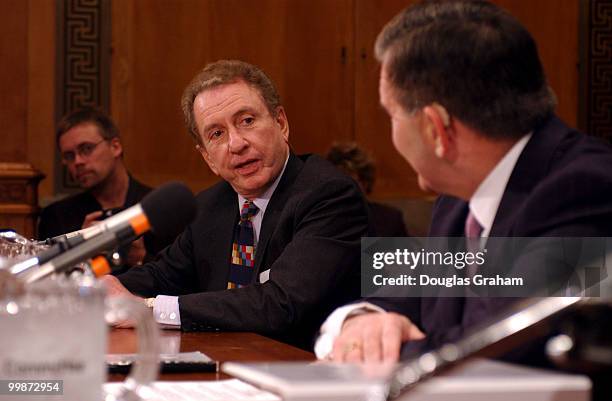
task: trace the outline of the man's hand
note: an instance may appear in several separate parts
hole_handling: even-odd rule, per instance
[[[112,297],[117,297],[121,296],[131,298],[139,302],[144,303],[144,299],[140,297],[135,296],[125,288],[115,276],[110,275],[106,275],[98,279],[106,286],[107,292],[107,296]],[[113,323],[113,327],[118,328],[134,328],[134,323],[130,321],[123,321],[119,322]]]
[[[143,237],[140,237],[131,243],[129,249],[127,257],[127,265],[131,267],[134,266],[138,266],[142,264],[144,259],[146,255],[146,250]]]
[[[107,295],[110,297],[122,296],[136,298],[140,300],[143,299],[134,295],[126,289],[116,277],[111,275],[105,275],[99,279],[106,287],[107,291]]]
[[[332,360],[336,362],[362,362],[373,363],[398,361],[400,353],[400,347],[403,342],[422,339],[426,336],[405,316],[395,313],[370,313],[358,315],[347,319],[338,338],[334,342],[332,354]]]
[[[82,226],[82,229],[84,229],[92,226],[99,223],[98,219],[102,216],[103,212],[101,211],[97,211],[90,213],[85,216]]]

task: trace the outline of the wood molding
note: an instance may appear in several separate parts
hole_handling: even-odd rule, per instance
[[[10,228],[27,237],[33,237],[36,229],[36,222],[39,210],[38,203],[38,184],[40,180],[44,178],[44,174],[37,170],[29,164],[25,163],[0,163],[0,227]]]
[[[612,0],[581,0],[581,64],[579,124],[581,130],[589,134],[600,137],[612,143]]]
[[[67,113],[84,106],[96,106],[108,111],[110,95],[110,62],[111,40],[110,0],[61,0],[56,2],[57,36],[56,113],[55,119],[56,123]],[[56,149],[55,166],[55,192],[73,192],[78,187],[69,175],[66,169],[60,162],[58,151]]]

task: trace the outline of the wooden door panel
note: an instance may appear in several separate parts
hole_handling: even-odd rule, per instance
[[[506,9],[523,23],[535,38],[549,84],[556,93],[558,101],[557,114],[571,126],[577,126],[579,73],[579,51],[578,47],[579,37],[579,0],[540,0],[536,1],[520,0],[492,0],[497,4]]]
[[[418,187],[415,173],[402,157],[397,153],[391,141],[391,130],[389,118],[380,105],[378,91],[379,64],[375,58],[373,49],[376,37],[386,23],[401,10],[415,1],[397,0],[386,0],[381,2],[373,0],[356,0],[356,49],[357,55],[355,89],[355,140],[372,154],[376,162],[377,168],[377,179],[372,197],[381,199],[407,197],[421,197],[425,195]]]
[[[0,135],[0,162],[26,162],[27,138],[26,134],[27,124],[27,110],[28,32],[28,3],[20,0],[7,0],[0,3],[0,56],[2,61],[0,65],[0,86],[2,93],[0,97],[0,127],[2,131]]]

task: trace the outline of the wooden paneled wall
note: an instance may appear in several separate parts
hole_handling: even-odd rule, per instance
[[[1,0],[0,5],[0,206],[0,228],[11,228],[28,237],[34,236],[38,209],[37,184],[42,177],[41,170],[50,174],[53,170],[54,153],[53,124],[54,68],[54,3],[46,0]],[[47,181],[42,185],[47,193],[51,193],[52,183]]]
[[[0,160],[8,162],[26,161],[27,145],[26,130],[27,90],[27,74],[23,74],[27,69],[28,58],[27,53],[27,31],[28,27],[27,8],[27,3],[18,0],[0,2],[0,59],[0,88],[2,88],[2,96],[0,96],[0,118],[3,140],[0,149]]]
[[[161,0],[139,1],[113,1],[112,113],[123,133],[128,164],[135,175],[150,184],[157,185],[169,179],[182,178],[195,189],[205,188],[217,179],[205,166],[183,126],[179,103],[182,90],[195,73],[207,63],[222,58],[238,58],[261,66],[276,83],[287,110],[291,129],[290,140],[296,152],[324,152],[334,140],[355,139],[372,152],[378,164],[378,182],[373,196],[380,199],[422,197],[413,172],[392,148],[388,119],[378,105],[378,65],[373,56],[374,39],[384,23],[410,2],[405,0],[257,0],[180,0],[170,2]],[[578,82],[578,0],[540,0],[536,2],[525,0],[496,0],[524,23],[536,38],[550,82],[559,97],[559,114],[571,124],[576,125]]]
[[[216,180],[204,165],[184,127],[179,104],[182,91],[191,78],[207,63],[224,58],[237,58],[258,65],[266,71],[277,85],[289,118],[291,144],[297,152],[324,152],[331,139],[351,139],[353,130],[353,62],[352,51],[353,33],[352,0],[265,0],[255,1],[233,0],[192,0],[172,1],[155,0],[146,2],[132,1],[117,1],[113,3],[112,113],[124,135],[126,158],[134,174],[148,183],[156,185],[170,178],[181,177],[194,188],[203,188]]]
[[[408,4],[410,0],[149,0],[112,0],[111,112],[123,133],[128,167],[139,178],[154,186],[171,179],[183,179],[195,190],[206,187],[216,180],[204,164],[184,128],[179,105],[181,92],[191,77],[207,63],[222,58],[239,58],[260,65],[276,82],[287,110],[291,129],[291,144],[297,152],[324,152],[334,140],[356,139],[374,154],[379,166],[378,182],[374,195],[380,199],[421,197],[412,172],[392,147],[388,120],[378,105],[378,66],[373,57],[372,47],[376,35],[387,20]],[[54,125],[55,3],[47,0],[0,0],[0,87],[1,161],[30,162],[48,176],[40,185],[42,198],[53,196]],[[495,0],[525,23],[537,40],[550,82],[559,97],[559,114],[572,125],[576,125],[578,90],[578,46],[579,0]]]
[[[55,21],[54,2],[45,0],[0,0],[0,78],[0,162],[28,163],[49,176],[53,172],[54,152],[54,107]],[[42,193],[48,194],[52,193],[52,183],[48,180],[44,180],[40,188]]]
[[[577,126],[578,114],[579,58],[579,22],[580,16],[579,1],[575,0],[540,0],[536,1],[514,0],[492,0],[496,3],[507,9],[523,23],[536,39],[539,51],[549,83],[557,95],[558,101],[557,112],[566,122],[573,126]]]

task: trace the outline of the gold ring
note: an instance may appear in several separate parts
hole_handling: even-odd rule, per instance
[[[352,351],[356,350],[360,350],[362,347],[361,343],[357,341],[351,341],[351,342],[344,345],[343,349],[343,353],[346,354]]]

